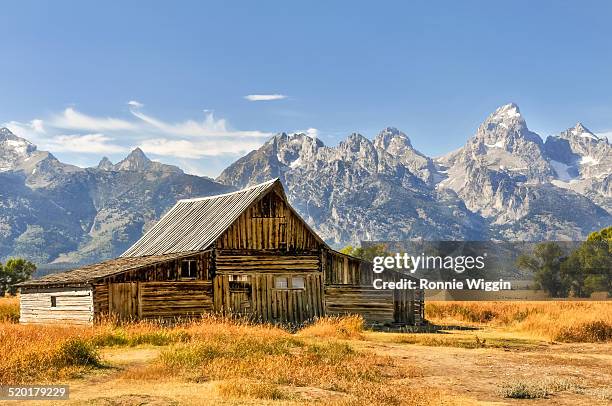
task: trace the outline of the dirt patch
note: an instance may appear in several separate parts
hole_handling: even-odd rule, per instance
[[[146,347],[144,348],[137,347],[133,348],[113,348],[102,350],[102,357],[104,361],[119,367],[126,366],[135,366],[147,364],[151,362],[157,358],[160,352],[160,347]]]
[[[405,363],[420,366],[423,372],[422,378],[414,382],[417,387],[422,386],[444,389],[449,393],[469,396],[481,402],[500,402],[504,404],[528,402],[532,405],[543,403],[550,404],[551,400],[560,405],[591,404],[608,404],[609,401],[598,396],[601,390],[612,385],[612,357],[608,356],[609,345],[596,345],[582,346],[582,351],[576,353],[574,345],[550,345],[530,347],[528,351],[507,351],[497,348],[480,348],[472,349],[449,347],[427,347],[422,345],[362,342],[362,348],[399,359]],[[500,394],[500,390],[507,382],[519,379],[527,379],[538,381],[543,379],[556,380],[566,380],[580,384],[581,388],[574,390],[559,390],[540,400],[524,400],[506,399]]]

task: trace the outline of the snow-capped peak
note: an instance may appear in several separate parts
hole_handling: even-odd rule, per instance
[[[0,128],[0,151],[2,151],[4,155],[10,154],[22,158],[26,158],[30,156],[32,152],[36,150],[36,147],[26,139],[19,137],[12,133],[9,129],[5,128]]]
[[[16,135],[7,128],[0,128],[0,172],[3,171],[15,170],[21,167],[24,163],[32,160],[33,156],[43,154],[38,152],[36,146],[27,140]]]
[[[518,106],[514,103],[510,103],[499,107],[491,114],[487,118],[481,127],[482,132],[499,132],[499,134],[505,134],[513,130],[520,132],[527,130],[525,121]]]
[[[569,133],[574,136],[577,136],[583,138],[591,139],[597,141],[601,139],[585,127],[582,123],[578,122],[574,127],[569,130]]]
[[[498,108],[494,114],[495,115],[499,116],[503,116],[510,119],[522,117],[518,106],[514,103],[509,103]]]

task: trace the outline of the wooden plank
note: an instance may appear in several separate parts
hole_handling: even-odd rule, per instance
[[[287,305],[287,309],[288,319],[291,323],[295,321],[294,304],[294,300],[292,292],[288,290],[287,293],[287,299],[288,297]]]

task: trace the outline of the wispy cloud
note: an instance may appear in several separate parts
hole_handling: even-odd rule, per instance
[[[269,101],[286,99],[288,96],[281,94],[252,94],[244,96],[245,99],[251,101]]]
[[[208,156],[239,155],[259,147],[272,133],[256,130],[239,130],[232,128],[225,119],[215,117],[212,110],[204,110],[201,120],[191,119],[175,122],[170,122],[144,112],[144,104],[132,99],[128,104],[131,115],[125,118],[93,116],[79,111],[74,107],[67,108],[60,113],[52,115],[46,119],[35,119],[25,123],[13,121],[5,124],[14,133],[35,143],[42,149],[59,152],[96,155],[103,154],[109,155],[123,153],[137,146],[141,147],[146,153],[160,156],[190,159],[197,159]]]
[[[82,135],[58,135],[53,137],[47,141],[45,147],[58,152],[70,152],[89,153],[102,154],[123,153],[129,151],[128,147],[118,145],[112,142],[114,139],[103,134],[86,134]]]
[[[180,158],[197,159],[209,156],[231,155],[236,154],[240,155],[248,152],[261,146],[261,142],[252,139],[248,140],[244,140],[238,143],[234,140],[230,139],[222,140],[204,140],[196,141],[192,140],[159,138],[157,139],[148,139],[142,142],[139,146],[145,152],[161,156],[168,156]]]
[[[127,103],[130,107],[137,108],[141,108],[145,105],[137,101],[133,100],[132,100]]]
[[[169,123],[144,113],[140,108],[130,108],[132,114],[143,122],[150,126],[149,130],[153,129],[171,136],[200,137],[249,137],[264,138],[270,136],[270,133],[255,130],[251,131],[246,131],[232,130],[227,123],[225,119],[216,119],[213,113],[209,111],[204,111],[204,117],[201,121],[193,120],[186,120],[182,122],[174,123]]]
[[[94,132],[126,130],[134,130],[138,128],[134,123],[120,119],[108,117],[97,117],[84,114],[77,111],[74,108],[70,107],[64,110],[61,114],[51,117],[49,124],[57,128],[75,130],[82,130]]]
[[[36,137],[40,134],[44,134],[45,132],[44,124],[43,120],[38,119],[34,119],[29,122],[25,123],[16,121],[12,121],[4,123],[0,126],[7,128],[16,135],[26,138],[30,137],[31,138]]]

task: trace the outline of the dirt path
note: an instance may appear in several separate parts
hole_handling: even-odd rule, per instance
[[[547,404],[568,405],[609,405],[610,401],[599,398],[601,391],[612,388],[612,346],[604,344],[568,345],[550,345],[527,350],[508,350],[492,348],[471,349],[448,347],[431,347],[415,345],[364,342],[358,346],[379,354],[391,356],[411,365],[422,367],[423,376],[419,384],[428,387],[440,388],[450,393],[463,395],[485,403],[502,404],[515,404],[521,401],[503,398],[497,393],[503,385],[516,380],[539,382],[546,380],[563,384],[572,384],[577,387],[556,392],[547,399],[522,401],[531,405]]]

